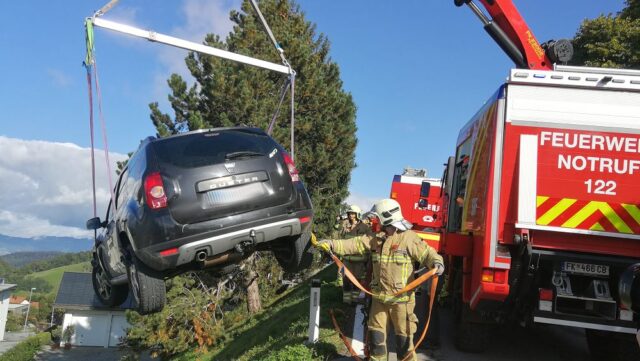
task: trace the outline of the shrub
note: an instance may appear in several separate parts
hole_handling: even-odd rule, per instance
[[[68,325],[64,330],[62,334],[63,341],[66,343],[70,343],[74,333],[75,333],[75,326],[73,325]]]
[[[11,332],[15,331],[19,331],[23,329],[24,316],[12,312],[8,313],[8,314],[5,331],[9,331]]]
[[[0,361],[28,361],[33,360],[34,356],[40,349],[42,345],[50,344],[51,340],[50,334],[48,332],[44,332],[30,337],[19,343],[14,347],[0,356]]]

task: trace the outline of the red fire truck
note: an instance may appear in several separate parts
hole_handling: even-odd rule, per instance
[[[470,1],[456,1],[457,5],[468,4],[487,26],[500,29],[489,31],[520,67],[510,71],[508,78],[459,132],[454,156],[449,158],[444,177],[447,220],[444,230],[441,250],[448,258],[457,332],[456,343],[459,348],[470,351],[482,351],[490,337],[490,326],[507,322],[555,324],[585,329],[589,348],[595,359],[620,360],[639,360],[640,352],[634,339],[639,319],[621,299],[621,275],[640,260],[640,71],[591,68],[551,65],[570,52],[566,42],[559,48],[540,46],[509,0],[482,1],[493,21]]]
[[[391,187],[390,198],[395,199],[401,206],[402,211],[405,218],[414,225],[413,229],[419,236],[433,247],[439,250],[440,230],[443,224],[442,209],[442,191],[441,180],[437,178],[428,178],[426,170],[406,167],[401,175],[395,175]]]

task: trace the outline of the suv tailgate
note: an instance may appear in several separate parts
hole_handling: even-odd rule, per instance
[[[279,205],[285,205],[295,199],[295,190],[283,159],[281,148],[267,135],[263,132],[251,129],[224,129],[184,135],[154,142],[153,146],[169,200],[169,209],[176,222],[186,224],[204,221]]]

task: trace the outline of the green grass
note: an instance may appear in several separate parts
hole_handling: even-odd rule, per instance
[[[43,345],[49,344],[51,341],[50,333],[44,332],[30,337],[21,342],[0,356],[0,361],[32,361],[35,355]]]
[[[214,347],[206,354],[198,354],[191,352],[181,355],[178,359],[183,360],[269,360],[274,359],[272,355],[293,352],[301,355],[308,351],[302,349],[308,333],[309,298],[310,286],[308,281],[296,287],[266,307],[264,311],[230,329],[226,338]],[[335,282],[336,278],[336,269],[334,265],[325,269],[312,278],[321,278],[321,316],[319,341],[308,350],[313,356],[312,360],[325,360],[334,358],[340,352],[344,352],[345,348],[335,330],[328,314],[329,308],[342,308],[341,291]],[[233,314],[226,317],[232,318]]]
[[[59,267],[48,270],[35,273],[28,276],[34,278],[39,278],[44,280],[51,285],[53,293],[57,293],[62,277],[64,272],[90,272],[90,262],[80,262],[82,263],[73,264]]]

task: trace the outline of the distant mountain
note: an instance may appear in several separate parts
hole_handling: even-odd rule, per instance
[[[68,237],[55,237],[27,238],[13,237],[0,234],[0,255],[4,255],[12,253],[21,252],[78,252],[90,250],[93,244],[93,241],[89,239],[80,239]]]
[[[62,254],[62,252],[52,251],[44,252],[17,252],[4,255],[0,256],[0,260],[1,260],[14,267],[19,268],[30,263],[34,262],[53,258]]]

